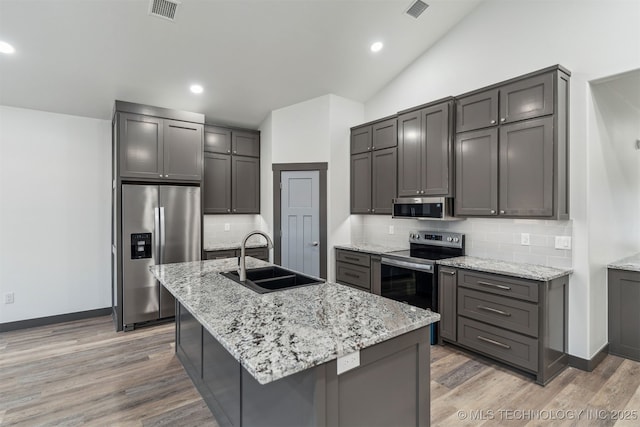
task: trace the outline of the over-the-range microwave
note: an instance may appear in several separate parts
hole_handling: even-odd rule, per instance
[[[455,220],[459,218],[453,217],[453,199],[446,197],[422,197],[416,198],[406,197],[393,199],[393,207],[392,218],[408,218],[434,220]]]

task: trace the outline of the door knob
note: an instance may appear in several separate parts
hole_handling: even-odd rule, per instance
[[[314,241],[310,244],[313,246],[318,246],[318,242],[316,241]]]

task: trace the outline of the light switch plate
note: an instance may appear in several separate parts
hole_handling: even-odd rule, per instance
[[[225,223],[224,226],[224,231],[230,231],[230,223]]]
[[[360,364],[360,354],[359,350],[355,352],[341,357],[338,357],[337,362],[337,376],[352,369],[357,368]]]
[[[521,233],[521,245],[530,245],[530,234],[528,233]]]
[[[4,304],[13,304],[14,302],[14,294],[13,292],[9,292],[5,294]]]
[[[394,226],[392,225],[390,225],[388,229],[388,234],[393,235],[394,233]]]
[[[555,236],[555,249],[568,250],[572,249],[571,248],[571,237],[569,236]]]

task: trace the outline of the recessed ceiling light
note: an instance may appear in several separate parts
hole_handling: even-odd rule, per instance
[[[15,52],[15,50],[13,46],[6,42],[2,41],[0,41],[0,53],[11,54]]]
[[[201,85],[197,84],[194,84],[190,86],[190,89],[192,93],[199,94],[203,92],[203,88]]]
[[[371,45],[370,50],[373,52],[379,52],[383,47],[383,43],[381,42],[376,42]]]

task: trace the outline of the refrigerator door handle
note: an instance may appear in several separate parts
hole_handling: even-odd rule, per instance
[[[162,264],[164,263],[163,254],[165,247],[165,214],[164,207],[160,207],[159,209],[160,213],[159,215],[160,219],[160,255],[158,264]]]
[[[156,207],[154,210],[154,229],[155,237],[154,235],[155,249],[155,253],[153,257],[156,262],[154,264],[160,264],[160,248],[161,244],[160,239],[160,208]]]

